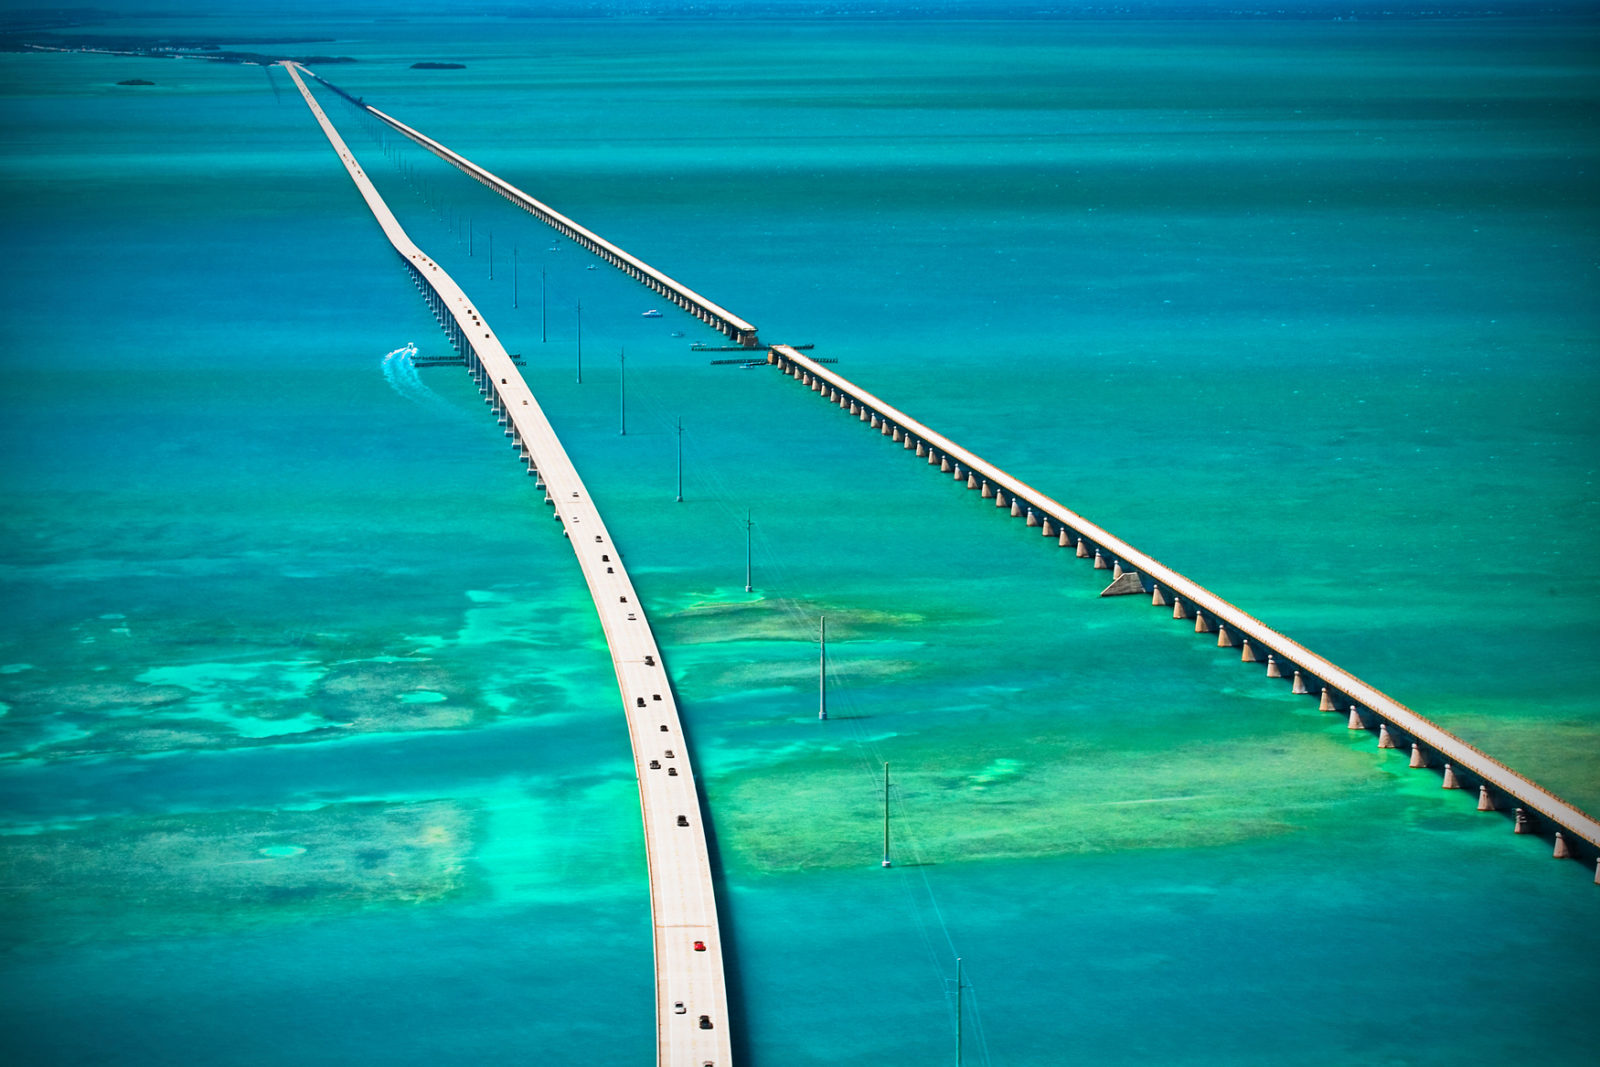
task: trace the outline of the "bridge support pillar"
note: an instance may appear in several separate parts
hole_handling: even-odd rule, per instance
[[[1089,550],[1089,544],[1086,539],[1080,537],[1077,541],[1076,554],[1077,558],[1089,558],[1091,554]]]
[[[1218,632],[1217,647],[1233,647],[1234,643],[1231,635],[1225,625],[1218,625]]]
[[[1037,527],[1040,521],[1038,516],[1031,506],[1026,510],[1026,521],[1025,525],[1029,527]]]
[[[1309,691],[1306,686],[1300,671],[1296,669],[1293,676],[1292,694],[1301,695],[1309,695]]]
[[[1282,672],[1273,654],[1269,653],[1267,661],[1266,676],[1270,678],[1283,678]]]
[[[1380,723],[1380,728],[1378,746],[1381,749],[1392,749],[1397,748],[1392,738],[1387,729],[1387,723]]]
[[[893,426],[891,430],[891,436],[893,441],[897,443],[901,442],[903,438],[903,432],[899,426]]]
[[[1008,502],[1007,496],[1003,490],[996,490],[994,495],[995,507],[1002,508],[1007,506]]]
[[[1049,518],[1042,519],[1041,530],[1041,535],[1048,538],[1056,535],[1056,530],[1053,524]]]
[[[903,436],[902,442],[904,449],[909,450],[914,449],[919,447],[917,443],[911,435],[908,434]]]
[[[1349,711],[1349,718],[1347,724],[1348,729],[1353,730],[1360,730],[1365,729],[1358,707],[1355,705],[1351,705]]]
[[[1173,607],[1172,618],[1181,620],[1189,618],[1189,616],[1181,598],[1174,597],[1173,602]]]
[[[1022,513],[1022,508],[1014,496],[1010,503],[1010,515],[1013,517],[1021,517]]]
[[[918,441],[915,447],[915,453],[918,458],[925,458],[928,454],[928,450],[924,442]]]
[[[979,488],[980,484],[975,474],[968,470],[967,487],[970,490],[975,490]]]
[[[982,481],[982,489],[981,496],[986,499],[993,498],[995,494],[993,488],[987,480]]]
[[[1461,787],[1455,775],[1451,764],[1445,763],[1442,788],[1448,790],[1459,790]]]
[[[1253,648],[1248,640],[1243,640],[1241,647],[1241,662],[1256,662],[1258,661]]]
[[[1152,606],[1167,606],[1168,603],[1160,586],[1156,585],[1153,591],[1151,600]]]
[[[1495,803],[1487,785],[1480,785],[1479,797],[1477,807],[1477,811],[1490,811],[1495,810]]]
[[[1097,547],[1094,556],[1094,561],[1093,568],[1099,570],[1103,570],[1110,569],[1110,565],[1105,559]]]
[[[1533,827],[1529,817],[1523,808],[1517,807],[1514,814],[1514,832],[1519,835],[1533,833]]]
[[[1564,859],[1570,857],[1570,853],[1563,834],[1560,830],[1555,833],[1555,839],[1552,857],[1556,859]]]
[[[1202,612],[1197,611],[1195,614],[1195,632],[1200,633],[1209,633],[1213,631],[1210,623]]]
[[[1323,686],[1321,690],[1321,695],[1319,703],[1319,711],[1328,712],[1335,712],[1337,709],[1327,686]]]
[[[1410,768],[1424,768],[1428,766],[1426,757],[1418,742],[1413,741],[1411,748],[1411,752],[1409,764]]]

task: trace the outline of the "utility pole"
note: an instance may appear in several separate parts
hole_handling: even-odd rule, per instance
[[[957,1016],[956,1037],[957,1067],[961,1067],[962,1063],[962,959],[957,956],[957,978],[956,1001]]]
[[[887,868],[892,866],[890,855],[889,793],[890,780],[889,773],[889,764],[885,761],[884,767],[883,822],[883,852],[882,867]]]
[[[751,529],[753,525],[750,519],[749,512],[747,508],[746,534],[747,548],[745,593],[749,593],[753,591],[751,567]]]
[[[825,721],[828,719],[826,693],[826,617],[824,613],[820,618],[819,673],[819,720]]]

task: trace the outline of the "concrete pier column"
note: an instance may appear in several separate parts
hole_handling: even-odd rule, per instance
[[[880,427],[880,432],[885,436],[899,433],[899,428],[891,423],[887,420],[882,420]],[[894,440],[898,440],[897,436]]]
[[[858,415],[862,412],[860,406],[856,401],[852,400],[849,405],[849,411],[851,415]]]
[[[1049,518],[1042,519],[1041,532],[1043,537],[1052,537],[1056,535],[1056,530],[1052,522]]]
[[[1168,603],[1160,586],[1156,585],[1152,593],[1152,597],[1151,602],[1152,606],[1167,606]]]
[[[1011,517],[1021,517],[1022,513],[1022,508],[1018,501],[1013,497],[1011,501],[1010,510]]]
[[[928,455],[928,450],[926,445],[924,442],[918,441],[915,446],[915,453],[917,457],[922,458]]]
[[[1243,640],[1241,647],[1241,662],[1257,662],[1257,658],[1254,649],[1248,640]]]
[[[959,482],[967,481],[969,476],[970,472],[965,470],[959,463],[953,463],[949,472],[953,480]]]
[[[1309,691],[1306,686],[1300,671],[1296,669],[1293,676],[1292,693],[1299,695],[1309,695]]]
[[[1515,809],[1514,818],[1514,833],[1519,834],[1527,834],[1533,832],[1531,820],[1523,808],[1519,807]]]
[[[1387,723],[1380,723],[1380,730],[1378,744],[1379,749],[1393,749],[1397,747],[1387,729]]]
[[[908,450],[917,449],[920,456],[922,450],[921,447],[911,435],[907,434],[902,439],[903,447]]]
[[[1411,754],[1409,764],[1410,768],[1424,768],[1428,766],[1425,754],[1418,743],[1413,741],[1411,748]]]
[[[1353,730],[1360,730],[1365,729],[1359,710],[1356,705],[1351,705],[1349,711],[1349,718],[1347,724],[1348,729]]]
[[[875,429],[879,429],[882,423],[878,414],[874,412],[870,416],[870,426]]]
[[[995,505],[999,509],[1007,506],[1009,502],[1008,498],[1003,490],[996,490],[994,495]]]
[[[860,421],[867,422],[874,417],[868,408],[861,406],[859,409],[859,414],[858,416]]]
[[[897,443],[901,442],[903,439],[903,430],[898,426],[893,426],[891,432],[892,440]]]
[[[1480,785],[1479,799],[1477,805],[1477,811],[1490,811],[1495,810],[1495,805],[1487,785]]]
[[[1270,678],[1283,678],[1281,669],[1277,663],[1273,654],[1269,653],[1267,661],[1266,676]]]
[[[1110,568],[1109,564],[1098,548],[1096,548],[1094,556],[1094,569],[1106,570]]]
[[[1442,788],[1449,790],[1459,790],[1461,787],[1455,775],[1451,764],[1445,763]]]
[[[942,473],[951,473],[954,469],[948,456],[942,458],[940,468]]]
[[[1173,604],[1172,618],[1177,619],[1186,619],[1189,617],[1181,598],[1174,597]]]
[[[1564,859],[1570,857],[1570,853],[1563,834],[1559,829],[1555,834],[1555,839],[1552,857],[1556,859]]]
[[[1121,561],[1113,559],[1113,579],[1120,578],[1123,572]]]
[[[986,499],[993,498],[995,494],[993,487],[986,479],[982,483],[982,489],[981,496]]]
[[[1217,647],[1233,647],[1234,643],[1231,635],[1225,625],[1218,625],[1218,632]]]
[[[1090,558],[1089,545],[1087,540],[1080,537],[1077,542],[1076,554],[1077,558]]]
[[[1195,614],[1195,632],[1200,633],[1208,633],[1212,632],[1212,627],[1209,621],[1206,617],[1203,612],[1197,611]]]
[[[1068,530],[1064,527],[1060,532],[1058,542],[1058,547],[1069,547],[1073,545],[1073,540]]]
[[[1026,511],[1026,521],[1025,525],[1029,527],[1037,527],[1039,524],[1039,518],[1036,512],[1030,506]]]
[[[1327,686],[1323,686],[1321,690],[1321,695],[1319,703],[1319,711],[1328,712],[1333,712],[1337,710],[1331,695],[1330,691]]]

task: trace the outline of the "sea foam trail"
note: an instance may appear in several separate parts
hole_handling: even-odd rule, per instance
[[[449,407],[448,403],[421,380],[413,361],[418,352],[416,345],[410,341],[404,346],[383,356],[382,369],[385,379],[398,394],[417,403],[442,409]]]

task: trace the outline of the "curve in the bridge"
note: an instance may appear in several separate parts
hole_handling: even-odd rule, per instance
[[[409,238],[292,65],[284,64],[366,203],[463,356],[506,431],[547,489],[547,498],[571,542],[599,615],[618,679],[635,760],[649,869],[656,978],[658,1066],[663,1067],[726,1067],[732,1062],[722,947],[704,829],[679,713],[648,619],[597,508],[551,426],[502,344],[462,289]],[[585,1061],[583,1050],[573,1050],[575,1061]]]

